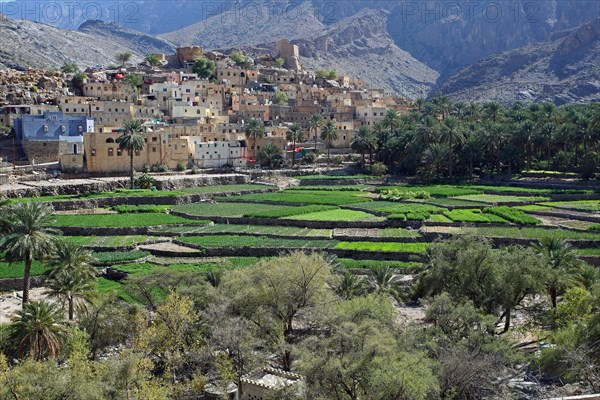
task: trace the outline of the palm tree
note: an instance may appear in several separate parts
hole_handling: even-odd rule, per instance
[[[48,273],[50,279],[62,271],[78,271],[90,278],[96,278],[99,272],[90,264],[95,260],[90,250],[71,242],[58,242],[54,251],[47,259],[47,263],[54,268]]]
[[[304,140],[304,133],[301,126],[297,122],[289,126],[286,136],[287,141],[292,141],[293,146],[292,168],[295,164],[295,153],[296,143]]]
[[[447,148],[443,144],[437,143],[431,143],[423,153],[422,162],[425,166],[426,170],[433,171],[434,176],[439,177],[443,175],[447,157]]]
[[[281,151],[277,146],[272,143],[267,143],[260,151],[257,157],[257,159],[262,165],[267,164],[269,168],[273,168],[274,162],[282,158]]]
[[[34,260],[39,260],[54,250],[60,231],[48,227],[53,211],[52,207],[40,202],[26,202],[17,204],[3,210],[2,223],[2,235],[0,239],[0,251],[5,252],[5,259],[10,262],[24,262],[23,293],[23,305],[29,301],[31,267]]]
[[[249,122],[245,129],[245,134],[248,139],[252,140],[253,155],[253,159],[257,160],[256,159],[256,140],[265,136],[264,122],[260,119],[253,118]]]
[[[134,154],[142,151],[145,146],[145,140],[142,123],[140,120],[130,120],[123,123],[124,132],[123,136],[119,137],[117,140],[120,149],[128,151],[130,158],[130,185],[131,189],[135,189],[134,174],[135,173],[134,166]]]
[[[330,161],[330,154],[331,142],[338,139],[338,131],[337,126],[335,120],[328,120],[325,124],[321,133],[321,139],[327,143],[327,164],[329,167]]]
[[[379,266],[371,268],[371,273],[368,279],[369,284],[371,288],[374,293],[380,294],[384,293],[394,295],[396,294],[396,287],[399,281],[399,277],[392,268],[388,267]]]
[[[336,288],[336,291],[341,298],[345,300],[348,300],[361,294],[364,290],[364,286],[362,280],[352,273],[347,270],[342,276],[342,278],[339,284]]]
[[[462,142],[463,136],[457,119],[453,116],[448,116],[444,121],[442,125],[442,140],[448,144],[448,167],[449,177],[452,178],[453,174],[453,156],[454,148],[455,144]]]
[[[357,131],[351,142],[351,147],[353,150],[361,153],[363,164],[365,163],[365,153],[368,151],[372,155],[372,150],[375,145],[375,138],[370,128],[365,125],[361,125]],[[372,156],[370,160],[372,161]]]
[[[31,356],[38,360],[48,357],[55,357],[59,355],[61,346],[61,342],[64,331],[62,311],[60,308],[53,304],[42,301],[32,301],[32,302],[24,304],[22,310],[18,311],[10,328],[11,336],[16,343],[20,357]]]
[[[538,243],[533,246],[535,250],[542,259],[547,269],[546,278],[546,284],[553,308],[556,308],[557,302],[557,298],[560,292],[573,284],[573,274],[580,267],[582,262],[579,260],[574,250],[570,244],[564,240],[552,237],[548,237],[543,239]]]
[[[321,114],[316,113],[311,116],[308,124],[309,128],[309,132],[315,131],[314,132],[315,150],[316,152],[317,146],[318,130],[322,127],[323,123],[323,118]]]
[[[61,271],[48,280],[47,284],[48,290],[45,292],[48,296],[56,298],[63,306],[68,305],[68,318],[71,322],[74,318],[75,305],[81,311],[87,311],[87,304],[92,302],[95,293],[94,286],[94,279],[90,277],[83,272],[78,270],[65,270]]]
[[[400,127],[402,122],[400,114],[397,110],[393,109],[388,109],[382,121],[382,124],[384,128],[391,132],[396,132]]]

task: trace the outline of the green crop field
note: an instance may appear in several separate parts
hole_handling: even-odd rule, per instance
[[[142,235],[135,235],[131,236],[64,236],[62,239],[69,242],[88,247],[125,247],[139,244],[148,241],[151,237]]]
[[[300,238],[311,237],[331,237],[332,230],[328,229],[313,229],[297,227],[279,226],[249,225],[218,224],[214,225],[208,226],[196,231],[200,233],[214,234],[223,233],[239,234],[241,233],[255,235],[259,236],[263,235],[296,236]]]
[[[170,225],[189,224],[198,225],[202,223],[201,221],[195,221],[168,214],[154,214],[150,216],[140,213],[134,213],[132,214],[104,214],[82,215],[62,215],[54,216],[51,225],[62,227],[142,227],[166,225]]]
[[[338,208],[335,206],[313,205],[309,205],[303,206],[288,207],[280,209],[258,212],[251,212],[243,216],[245,217],[252,218],[281,218],[313,213],[323,211],[337,210]]]
[[[429,193],[431,197],[453,197],[467,195],[481,194],[482,191],[473,188],[448,185],[418,185],[414,186],[381,186],[376,190],[379,192],[389,190],[400,192],[418,192],[423,191]]]
[[[149,256],[150,254],[149,252],[138,250],[122,252],[94,252],[93,256],[97,262],[104,263],[122,262],[129,261],[134,261]]]
[[[513,238],[540,239],[550,237],[567,240],[600,240],[600,233],[555,229],[548,229],[532,227],[500,227],[492,227],[462,228],[459,233],[465,233],[488,237]]]
[[[513,223],[520,225],[536,225],[541,222],[537,219],[528,215],[522,211],[514,208],[503,206],[497,207],[492,207],[484,209],[484,213],[493,214]]]
[[[479,209],[454,209],[456,210],[447,211],[442,214],[449,219],[454,222],[481,223],[506,223],[506,220],[496,215],[492,214],[484,213]]]
[[[264,202],[304,204],[331,205],[337,206],[346,204],[361,203],[369,200],[365,197],[365,193],[359,191],[355,192],[347,191],[334,191],[286,190],[286,191],[275,193],[252,194],[223,199],[217,198],[217,200],[256,202]]]
[[[313,240],[291,239],[273,238],[261,236],[247,236],[225,235],[212,235],[210,236],[186,237],[179,239],[183,242],[197,245],[208,248],[242,248],[246,247],[253,248],[277,248],[288,249],[311,248],[333,248],[338,242],[335,240]]]
[[[541,203],[541,205],[549,207],[557,208],[572,209],[580,211],[596,212],[600,212],[600,200],[584,200],[582,201],[574,201],[552,202],[547,202]]]
[[[323,211],[312,213],[293,216],[284,218],[284,219],[312,221],[338,221],[342,222],[353,221],[384,221],[385,217],[378,217],[368,213],[360,211],[341,209],[337,209],[335,210]]]
[[[25,267],[23,262],[10,263],[6,262],[0,262],[0,279],[7,279],[22,278],[23,276]],[[31,276],[39,276],[52,269],[38,261],[33,261],[31,268]]]
[[[449,207],[482,207],[489,206],[489,204],[481,202],[463,200],[452,197],[442,198],[433,198],[421,200],[419,199],[410,199],[406,202],[417,203],[425,203],[434,205],[442,208]]]
[[[550,199],[548,197],[536,196],[517,196],[505,195],[483,194],[477,194],[479,195],[474,195],[458,196],[457,199],[480,202],[490,204],[515,203],[522,203],[533,202],[546,201]]]
[[[426,243],[406,243],[384,242],[339,242],[334,248],[344,250],[364,251],[379,252],[398,252],[421,253],[425,253],[430,244]]]
[[[173,206],[171,210],[184,213],[191,215],[205,217],[241,217],[247,214],[257,212],[272,211],[288,208],[290,206],[251,203],[236,202],[226,203],[215,203],[202,202],[190,204]],[[236,198],[239,199],[240,195]]]

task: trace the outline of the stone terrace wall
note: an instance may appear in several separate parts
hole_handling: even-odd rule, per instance
[[[0,279],[0,292],[21,291],[23,286],[23,282],[22,278],[15,278],[13,279]],[[42,277],[31,277],[31,288],[38,288],[43,286],[45,281]]]

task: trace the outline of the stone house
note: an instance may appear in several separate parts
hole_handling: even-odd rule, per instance
[[[235,167],[241,167],[246,165],[246,147],[244,142],[236,141],[225,141],[205,142],[199,137],[189,137],[188,141],[193,150],[193,164],[198,167],[203,168],[217,168],[226,166]]]
[[[118,82],[88,82],[83,85],[83,93],[85,97],[92,97],[98,100],[111,101],[115,100],[118,101],[124,101],[133,102],[137,100],[138,96],[137,92],[129,83],[123,82]]]
[[[241,378],[239,391],[241,395],[239,400],[265,400],[272,399],[275,394],[280,390],[292,387],[300,391],[303,379],[301,375],[269,367],[266,367],[260,370],[254,371],[246,375]]]

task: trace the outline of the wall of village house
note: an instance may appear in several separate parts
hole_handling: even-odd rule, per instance
[[[200,137],[191,137],[189,140],[194,149],[193,161],[195,165],[201,168],[216,168],[224,166],[231,166],[240,167],[246,165],[246,148],[241,146],[239,142],[233,141],[202,142]]]
[[[127,101],[135,101],[137,98],[137,93],[130,84],[119,82],[108,82],[104,83],[96,82],[91,82],[83,84],[83,94],[87,97],[93,97],[99,100],[112,101],[112,100]]]
[[[23,143],[23,149],[29,161],[36,164],[52,162],[58,161],[59,157],[59,144],[58,140],[40,141],[36,141],[28,140]]]
[[[122,135],[119,133],[92,133],[84,133],[84,144],[86,159],[86,167],[88,172],[93,173],[99,173],[104,172],[111,173],[116,172],[125,173],[129,171],[130,165],[130,158],[127,151],[121,151],[116,140]],[[147,163],[146,152],[134,152],[134,168],[140,172]]]

